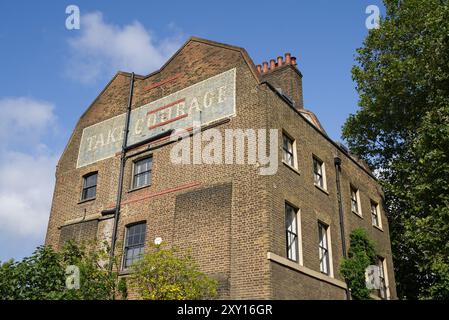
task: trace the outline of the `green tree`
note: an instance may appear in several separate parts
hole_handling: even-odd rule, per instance
[[[80,281],[80,285],[79,289],[73,290],[67,290],[67,298],[71,299],[94,300],[107,300],[115,298],[116,288],[119,280],[117,272],[110,273],[107,267],[107,263],[109,257],[107,248],[97,249],[95,243],[86,243],[79,245],[72,242],[67,242],[61,252],[62,260],[62,266],[64,269],[69,265],[76,265],[79,269]]]
[[[380,28],[370,30],[362,48],[357,50],[356,64],[352,72],[360,96],[358,112],[347,119],[343,129],[343,136],[349,144],[351,151],[361,156],[377,173],[385,191],[385,200],[390,224],[395,271],[399,296],[411,299],[422,298],[449,299],[448,213],[449,195],[447,184],[449,180],[447,115],[449,108],[449,5],[447,0],[384,0],[386,15],[381,20]]]
[[[175,248],[165,248],[161,245],[152,245],[151,251],[145,254],[141,260],[132,265],[133,272],[130,277],[130,285],[136,289],[142,299],[149,300],[194,300],[215,298],[217,291],[217,281],[208,277],[204,273],[200,272],[197,265],[191,256],[187,253],[183,253]]]
[[[449,293],[449,152],[449,108],[445,107],[428,112],[417,132],[417,136],[411,148],[410,152],[415,160],[412,164],[404,165],[404,171],[408,173],[407,182],[409,186],[405,191],[403,196],[409,203],[409,217],[404,222],[405,237],[410,247],[420,254],[416,261],[418,270],[422,275],[421,283],[425,284],[419,291],[419,299],[449,299]]]
[[[357,300],[370,299],[370,290],[366,287],[365,272],[366,268],[370,265],[375,264],[376,260],[376,254],[373,242],[369,239],[364,229],[359,228],[353,230],[350,235],[350,246],[348,252],[348,257],[342,261],[340,268],[340,272],[345,279],[351,291],[352,298]]]
[[[109,273],[102,263],[107,255],[102,250],[98,251],[83,245],[79,246],[69,241],[59,253],[48,246],[39,246],[30,257],[26,257],[20,261],[11,260],[0,264],[0,300],[37,300],[82,299],[113,299],[118,278],[117,273]],[[74,265],[79,268],[80,289],[67,289],[66,284],[67,275],[66,268],[70,265]]]
[[[32,255],[19,262],[9,261],[0,265],[0,299],[7,300],[17,300],[15,299],[28,300],[59,299],[63,297],[65,290],[65,270],[61,266],[61,259],[59,255],[49,247],[38,247]]]

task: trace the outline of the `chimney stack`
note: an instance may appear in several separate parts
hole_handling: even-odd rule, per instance
[[[283,56],[278,56],[277,59],[270,59],[269,62],[265,61],[264,61],[261,66],[260,64],[256,66],[258,72],[262,74],[272,71],[276,69],[285,65],[290,65],[294,67],[297,67],[297,62],[296,57],[292,57],[290,53],[286,52],[284,56],[285,56],[285,60]]]
[[[282,94],[289,98],[296,109],[303,109],[302,80],[302,76],[298,69],[296,57],[292,56],[290,52],[286,52],[283,56],[279,56],[275,59],[271,59],[262,63],[262,65],[257,65],[257,71],[262,75],[264,80],[268,81],[273,86],[282,90]]]

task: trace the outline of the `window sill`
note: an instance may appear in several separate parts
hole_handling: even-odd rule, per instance
[[[126,270],[122,270],[118,272],[118,275],[121,276],[126,276],[130,275],[134,273],[135,272],[129,269],[124,269]]]
[[[288,168],[294,172],[299,175],[301,174],[299,170],[289,164],[283,160],[282,159],[282,163]]]
[[[134,188],[129,189],[128,192],[129,193],[143,189],[147,188],[151,186],[151,184],[147,184],[149,185],[146,185]]]
[[[352,211],[353,214],[362,219],[363,219],[363,216],[360,214],[354,211]]]
[[[78,204],[81,204],[89,202],[96,200],[96,197],[92,197],[94,198],[90,198],[82,200],[79,201]]]
[[[378,230],[383,232],[384,231],[381,227],[374,225],[372,226],[377,229],[378,229]]]
[[[286,258],[280,256],[271,252],[267,252],[267,259],[289,268],[319,280],[321,280],[341,288],[346,289],[347,287],[346,283],[333,277],[320,272],[315,271],[290,260]]]
[[[320,186],[316,184],[314,184],[316,188],[323,192],[324,193],[328,195],[329,195],[329,192],[327,190]]]

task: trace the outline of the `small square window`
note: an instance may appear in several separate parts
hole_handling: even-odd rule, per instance
[[[83,177],[83,188],[82,193],[81,200],[86,200],[93,199],[96,197],[96,193],[97,179],[98,174],[96,171],[95,173],[91,173]]]
[[[133,186],[133,189],[138,188],[149,185],[151,184],[152,162],[152,157],[148,157],[137,161],[134,164]]]

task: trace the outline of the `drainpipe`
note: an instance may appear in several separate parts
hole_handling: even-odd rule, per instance
[[[118,223],[120,211],[120,206],[122,194],[123,186],[123,181],[124,171],[126,160],[126,153],[128,136],[131,110],[134,82],[134,71],[131,75],[130,83],[130,87],[127,110],[123,135],[123,140],[121,152],[121,159],[119,172],[118,185],[118,189],[117,193],[115,210],[111,246],[109,260],[109,272],[112,272],[113,264],[113,259],[115,251]]]
[[[342,253],[344,258],[347,258],[347,254],[345,238],[344,217],[341,194],[340,176],[341,168],[341,160],[338,156],[334,158],[334,160],[336,175],[337,197],[339,210],[340,230],[341,235]],[[351,297],[348,285],[345,290],[346,292],[346,296],[347,300],[351,300]]]

